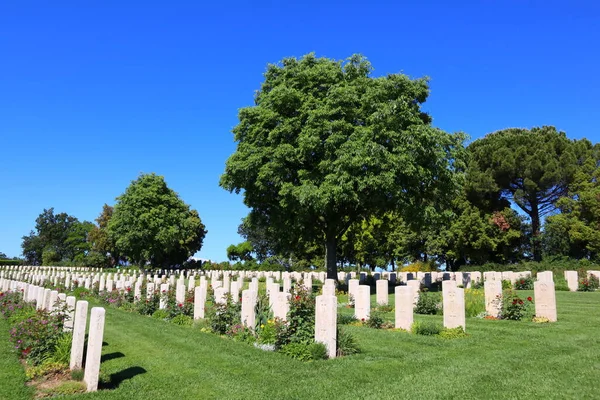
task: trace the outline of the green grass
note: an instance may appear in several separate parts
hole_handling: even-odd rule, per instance
[[[16,354],[13,350],[13,346],[9,339],[9,329],[7,321],[0,317],[0,400],[19,400],[32,398],[33,393],[33,389],[25,386],[26,377],[23,369],[19,362]]]
[[[94,399],[212,399],[326,399],[392,399],[396,398],[433,399],[598,398],[597,383],[600,369],[600,293],[579,293],[557,292],[559,322],[552,324],[536,324],[529,322],[493,321],[467,318],[468,338],[450,340],[358,327],[344,327],[355,335],[362,349],[361,354],[341,359],[303,363],[275,353],[267,353],[247,345],[201,332],[196,328],[182,327],[108,307],[104,340],[102,372],[111,378],[114,389],[86,395],[70,396]],[[20,365],[10,353],[5,322],[0,322],[0,399],[27,399],[30,391],[23,389],[23,375]],[[417,316],[415,320],[442,322],[442,316]],[[340,312],[351,313],[351,309],[342,308]],[[527,296],[532,292],[520,292]]]

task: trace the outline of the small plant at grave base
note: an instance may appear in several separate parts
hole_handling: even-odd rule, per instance
[[[68,365],[70,361],[71,350],[72,342],[72,332],[65,332],[56,342],[53,352],[44,359],[44,363],[48,362],[52,363]]]
[[[414,313],[419,314],[433,315],[437,314],[440,309],[441,301],[441,294],[438,292],[434,293],[422,292],[419,296],[417,303],[414,308]]]
[[[476,317],[485,312],[485,298],[484,291],[480,289],[465,289],[465,317]]]
[[[463,338],[468,336],[468,334],[464,331],[463,327],[459,326],[460,327],[452,328],[443,328],[439,334],[440,338],[450,339]]]
[[[241,319],[241,304],[233,301],[230,293],[226,294],[225,302],[213,304],[209,309],[207,314],[212,331],[218,334],[224,334]]]
[[[291,342],[286,344],[279,349],[279,352],[297,360],[302,361],[309,361],[323,359],[327,359],[327,350],[324,344],[315,342],[311,343]]]
[[[251,344],[256,342],[256,338],[253,333],[251,329],[241,324],[236,324],[229,329],[226,333],[226,335],[236,341],[240,341],[246,343]]]
[[[551,321],[548,318],[544,317],[539,317],[537,316],[532,318],[532,322],[537,323],[548,323]]]
[[[355,308],[355,300],[353,295],[349,294],[348,296],[348,300],[347,307],[350,308]]]
[[[84,370],[82,369],[72,369],[70,375],[71,373],[71,379],[75,381],[83,381],[84,377]]]
[[[275,320],[271,319],[260,325],[257,331],[257,339],[258,343],[263,344],[274,345],[276,341],[276,336],[277,330]]]
[[[338,313],[337,318],[337,323],[341,325],[348,325],[356,323],[358,321],[354,314],[344,314]]]
[[[85,288],[86,287],[76,287],[73,291],[73,296],[74,296],[79,299],[81,299],[90,296],[90,290]]]
[[[381,329],[385,321],[384,320],[381,312],[376,311],[372,311],[369,317],[364,323],[365,326],[376,329]]]
[[[358,345],[354,336],[349,332],[342,328],[343,327],[337,326],[336,354],[338,357],[347,356],[355,354],[360,353],[360,349]]]
[[[143,298],[138,302],[136,304],[136,308],[138,313],[142,315],[151,315],[159,309],[160,301],[160,296],[154,295],[149,298]]]
[[[503,319],[514,320],[518,321],[529,315],[532,315],[531,308],[532,310],[533,299],[530,297],[524,300],[517,295],[515,291],[504,291],[501,302],[502,306],[501,317]]]
[[[380,312],[385,313],[393,312],[394,310],[394,306],[387,304],[388,305],[382,304],[378,304],[378,305],[375,310]]]
[[[20,357],[33,365],[40,365],[50,355],[54,354],[55,348],[57,344],[64,334],[63,329],[65,316],[60,313],[51,313],[44,310],[38,310],[33,316],[17,323],[13,327],[10,331],[11,338]]]
[[[165,320],[168,319],[169,314],[168,313],[166,310],[162,309],[158,309],[152,314],[152,318],[161,320]]]
[[[193,324],[193,318],[183,314],[178,314],[180,315],[177,315],[171,319],[171,323],[181,326],[192,326]]]
[[[27,368],[25,372],[26,378],[31,381],[37,379],[41,377],[46,377],[52,375],[56,375],[64,373],[68,368],[68,364],[60,363],[49,362],[45,362],[38,365],[35,365]]]
[[[438,335],[442,331],[442,327],[436,323],[430,322],[414,322],[411,328],[411,332],[418,335],[431,336]]]
[[[502,280],[502,289],[504,290],[508,290],[513,289],[513,285],[511,281],[509,280]]]
[[[529,276],[526,277],[518,278],[515,284],[515,289],[518,290],[533,290],[534,282],[534,280]]]
[[[484,283],[482,280],[478,280],[476,281],[472,281],[471,284],[471,289],[484,289]]]
[[[302,286],[298,286],[292,289],[289,304],[289,311],[287,315],[287,320],[282,328],[278,333],[278,339],[275,346],[279,347],[291,342],[313,343],[315,330],[315,297],[306,289]]]
[[[87,388],[83,382],[79,382],[67,381],[69,382],[64,382],[52,388],[41,389],[38,397],[44,397],[65,396],[72,395],[80,393],[85,393]]]
[[[578,289],[578,291],[586,292],[590,292],[595,291],[598,289],[599,285],[599,279],[595,276],[590,274],[589,278],[584,278],[579,280]]]

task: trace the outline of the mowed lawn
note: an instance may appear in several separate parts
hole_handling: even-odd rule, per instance
[[[276,353],[265,352],[248,345],[202,332],[196,328],[182,327],[108,307],[104,341],[102,371],[110,376],[114,388],[75,397],[95,399],[355,399],[441,399],[600,398],[600,293],[579,293],[557,292],[559,322],[552,324],[536,324],[529,322],[493,321],[467,318],[468,338],[452,340],[358,327],[344,327],[354,334],[362,349],[362,354],[340,359],[303,363]],[[0,321],[0,399],[31,399],[31,392],[22,388],[23,373],[7,342],[6,322]],[[442,321],[442,316],[416,316],[416,320]],[[527,296],[533,292],[519,292]]]

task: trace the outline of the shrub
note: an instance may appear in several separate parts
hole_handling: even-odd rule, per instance
[[[356,322],[357,320],[354,314],[344,314],[338,313],[337,318],[337,323],[342,325],[346,325],[351,324]]]
[[[157,319],[164,320],[168,319],[168,313],[166,310],[162,309],[158,309],[152,314],[152,318]]]
[[[150,298],[142,299],[136,303],[136,308],[138,313],[142,315],[153,315],[155,311],[159,310],[160,300],[160,296],[151,296]]]
[[[436,323],[430,322],[414,322],[411,328],[411,333],[419,335],[431,336],[438,335],[442,331],[442,327]]]
[[[533,290],[534,282],[533,278],[530,276],[526,276],[528,277],[518,278],[515,284],[515,289],[518,290]]]
[[[275,320],[271,319],[265,322],[265,323],[260,325],[257,331],[257,339],[258,343],[263,344],[267,344],[274,345],[276,340],[276,331]]]
[[[599,286],[599,279],[595,276],[590,274],[589,278],[584,278],[579,280],[578,291],[589,292],[597,290]]]
[[[419,296],[416,306],[414,308],[414,312],[418,314],[428,314],[432,315],[437,314],[440,308],[441,300],[441,296],[439,293],[421,292]]]
[[[295,359],[302,361],[306,361],[322,359],[327,359],[327,350],[325,345],[321,343],[309,343],[291,342],[281,347],[279,351],[280,352]]]
[[[465,289],[465,317],[475,317],[486,311],[485,310],[485,298],[484,291],[480,289]]]
[[[22,358],[30,362],[34,365],[40,365],[48,356],[48,354],[53,354],[57,344],[63,335],[64,317],[62,314],[51,314],[44,310],[38,310],[33,316],[16,324],[10,331],[11,337],[16,349]]]
[[[358,345],[354,336],[350,333],[338,326],[337,329],[337,338],[336,347],[337,345],[336,354],[338,356],[344,356],[356,354],[360,352]]]
[[[214,333],[221,334],[225,334],[230,328],[238,323],[241,319],[241,304],[238,302],[233,302],[231,295],[227,292],[225,302],[212,304],[214,305],[209,308],[208,317],[211,329]]]
[[[463,328],[464,327],[458,326],[460,327],[452,328],[443,328],[439,334],[440,337],[447,339],[451,339],[460,338],[468,336],[465,332]]]
[[[533,299],[529,297],[525,300],[521,299],[516,293],[515,291],[504,291],[501,301],[502,308],[501,315],[501,319],[516,320],[521,320],[525,317],[531,315],[532,317],[532,311],[531,313]]]
[[[372,311],[370,314],[369,318],[364,322],[366,326],[372,328],[377,329],[381,329],[383,324],[384,324],[384,320],[381,312],[377,311]]]
[[[171,321],[173,323],[180,326],[190,326],[194,323],[192,317],[183,314],[179,314],[172,318]]]
[[[283,345],[292,342],[312,343],[314,339],[315,317],[315,297],[303,286],[297,286],[291,290],[290,307],[287,316],[287,322],[280,331],[277,345]]]
[[[378,311],[384,313],[393,312],[394,310],[394,306],[389,304],[387,305],[378,305],[376,309]]]
[[[72,342],[72,333],[68,332],[64,332],[57,340],[53,351],[45,360],[45,362],[49,362],[68,365],[70,361],[71,350]]]
[[[502,280],[502,289],[505,290],[509,290],[513,288],[512,282],[509,280]]]
[[[225,334],[234,340],[243,342],[248,343],[255,343],[256,339],[252,331],[252,330],[241,324],[236,324],[227,331]]]

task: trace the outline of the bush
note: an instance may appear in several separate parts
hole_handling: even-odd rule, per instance
[[[327,350],[325,345],[321,343],[309,343],[291,342],[281,347],[279,351],[280,352],[295,359],[302,361],[306,361],[322,359],[327,359]]]
[[[216,303],[211,307],[209,308],[208,317],[211,329],[214,333],[221,334],[225,334],[230,328],[239,323],[241,319],[241,304],[238,302],[233,302],[231,295],[227,292],[226,297],[226,301],[223,303]]]
[[[173,323],[180,326],[191,326],[193,323],[193,318],[183,314],[179,314],[172,318],[171,321]]]
[[[532,309],[533,300],[530,296],[525,300],[523,300],[517,295],[515,291],[504,291],[501,302],[502,307],[501,316],[502,319],[515,320],[521,320],[527,316],[533,316]]]
[[[485,311],[485,298],[484,291],[480,289],[465,289],[465,317],[475,317]]]
[[[314,339],[315,317],[315,297],[303,286],[297,286],[291,290],[290,307],[287,317],[287,321],[283,321],[277,326],[279,327],[277,337],[276,348],[292,342],[307,343],[312,343]]]
[[[502,280],[502,289],[505,290],[509,290],[513,288],[512,282],[509,280]]]
[[[10,331],[11,337],[16,349],[22,358],[35,365],[39,365],[47,358],[49,354],[53,354],[57,345],[63,336],[64,316],[61,314],[51,314],[44,310],[38,310],[33,316],[17,323]]]
[[[381,329],[385,321],[384,320],[381,312],[377,311],[372,311],[370,314],[369,318],[365,321],[365,325],[368,327],[376,329]]]
[[[337,339],[336,346],[337,344],[336,354],[338,357],[342,356],[346,356],[356,354],[360,352],[358,345],[354,336],[350,333],[338,326],[337,329]]]
[[[357,322],[357,320],[354,314],[344,314],[338,313],[337,318],[337,323],[343,325],[348,325]]]
[[[599,286],[599,279],[595,276],[590,274],[589,278],[584,278],[579,280],[578,291],[589,292],[597,290]]]
[[[256,342],[256,339],[252,331],[252,330],[241,324],[235,324],[231,329],[226,332],[226,335],[234,340],[244,342],[250,344]]]
[[[72,342],[72,333],[66,332],[60,336],[55,345],[54,350],[45,360],[45,362],[49,362],[68,365],[70,361],[71,350]]]
[[[437,314],[441,304],[441,297],[440,293],[422,292],[419,296],[416,306],[414,308],[414,312],[418,314],[426,314],[433,315]]]
[[[534,286],[534,282],[533,277],[530,276],[526,277],[517,279],[515,286],[516,291],[517,290],[533,290]]]
[[[463,327],[459,326],[460,327],[452,328],[443,328],[439,334],[440,337],[447,339],[452,339],[465,337],[469,336],[465,333]]]
[[[162,309],[158,309],[152,314],[152,318],[157,319],[164,320],[168,319],[168,313],[166,310]]]
[[[442,331],[442,327],[436,323],[430,322],[414,322],[411,328],[411,333],[419,335],[431,336],[438,335]]]

